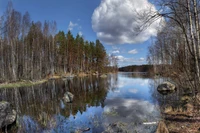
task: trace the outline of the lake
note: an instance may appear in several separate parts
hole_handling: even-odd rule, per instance
[[[72,79],[68,79],[50,80],[43,84],[30,87],[26,87],[9,89],[0,89],[0,100],[11,102],[14,107],[19,114],[17,122],[18,128],[13,131],[21,133],[25,132],[32,133],[71,133],[84,131],[86,133],[100,133],[106,130],[109,131],[110,125],[117,123],[119,127],[114,130],[125,130],[129,132],[146,133],[150,133],[155,132],[157,124],[144,124],[150,122],[157,122],[161,119],[159,103],[155,95],[156,85],[153,83],[156,81],[148,77],[143,73],[119,73],[117,74],[110,74],[105,78],[95,77],[97,76],[79,78],[75,77]],[[63,99],[64,94],[68,91],[74,94],[74,101],[71,103],[66,103]]]

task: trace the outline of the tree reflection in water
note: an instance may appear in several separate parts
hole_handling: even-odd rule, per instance
[[[62,80],[52,80],[47,82],[43,84],[30,87],[26,87],[9,89],[0,89],[0,100],[8,101],[12,103],[16,109],[19,114],[19,125],[18,132],[41,132],[47,130],[53,132],[64,132],[69,130],[73,131],[80,128],[92,127],[96,128],[92,120],[101,118],[95,118],[101,116],[101,111],[104,106],[104,101],[106,97],[109,87],[111,78],[109,75],[108,78],[88,77],[82,78],[78,78]],[[64,93],[68,91],[75,95],[73,103],[65,103],[63,100]],[[97,127],[99,131],[102,130],[101,127]],[[90,112],[85,114],[84,112]]]

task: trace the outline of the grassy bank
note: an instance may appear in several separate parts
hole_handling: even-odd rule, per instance
[[[39,84],[41,84],[48,81],[49,80],[55,79],[59,79],[65,77],[71,76],[70,72],[69,74],[68,72],[67,74],[58,75],[50,76],[45,79],[35,81],[25,80],[18,81],[14,82],[9,82],[9,81],[4,83],[0,83],[0,89],[3,88],[16,88],[23,87],[27,87]],[[82,72],[78,74],[76,76],[80,77],[84,77],[92,75],[97,75],[99,74],[91,73],[86,73]],[[106,74],[104,74],[98,76],[102,77],[102,75],[104,76]],[[72,75],[74,76],[75,76],[73,73]]]
[[[23,87],[27,87],[35,85],[44,83],[45,82],[49,80],[46,79],[42,79],[44,80],[33,81],[35,82],[31,81],[27,81],[23,80],[25,81],[20,81],[11,83],[7,82],[9,83],[4,83],[0,84],[0,88],[14,88]]]

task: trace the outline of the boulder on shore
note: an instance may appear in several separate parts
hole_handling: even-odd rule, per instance
[[[169,82],[163,82],[162,84],[158,85],[157,90],[159,93],[164,94],[164,95],[175,91],[176,90],[176,86],[173,84]]]
[[[64,95],[63,100],[64,98],[64,101],[68,103],[73,102],[74,95],[72,93],[68,92],[67,91]]]
[[[5,101],[0,101],[0,128],[6,127],[7,126],[15,122],[17,115],[16,111],[12,108],[10,103]]]

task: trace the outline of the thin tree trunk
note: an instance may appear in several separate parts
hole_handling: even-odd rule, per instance
[[[55,70],[54,65],[54,60],[55,62],[54,55],[55,54],[54,47],[54,38],[53,36],[53,40],[52,53],[52,74],[54,77],[54,68]]]
[[[33,63],[34,59],[33,61],[34,49],[33,48],[34,42],[34,38],[32,44],[31,58],[31,67],[30,65],[31,69],[31,80],[33,80],[33,76],[34,70]]]
[[[1,38],[0,38],[1,52],[1,66],[2,64],[1,68],[1,72],[2,74],[1,75],[3,80],[5,77],[4,70],[5,72],[4,67],[4,53],[3,55],[4,51],[3,44]]]
[[[195,40],[193,30],[193,23],[191,11],[190,4],[190,0],[187,0],[188,15],[189,17],[189,28],[191,39],[192,44],[193,48],[194,56],[195,69],[196,71],[195,70],[196,74],[198,83],[200,80],[199,70],[198,59],[197,49],[196,45],[197,47]]]
[[[12,68],[12,72],[13,80],[16,81],[16,70],[15,57],[15,50],[13,41],[11,41],[11,53],[12,51],[11,56]]]
[[[198,57],[199,60],[200,58],[200,51],[198,50],[200,50],[199,46],[200,44],[199,31],[200,33],[199,28],[199,21],[197,8],[197,4],[196,0],[193,0],[194,9],[194,13],[195,25],[196,29],[195,27],[196,33],[196,38],[197,42],[196,42]]]

